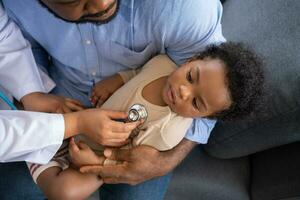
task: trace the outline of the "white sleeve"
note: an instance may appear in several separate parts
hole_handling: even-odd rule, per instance
[[[9,19],[5,12],[3,8],[0,3],[0,84],[14,96],[18,101],[25,95],[34,92],[48,92],[54,87],[54,83],[48,87],[43,85],[43,81],[41,77],[34,59],[31,49],[30,45],[23,37],[19,29],[14,22]]]
[[[55,154],[61,145],[64,137],[64,131],[65,127],[64,122],[64,117],[60,114],[52,114],[35,112],[21,111],[8,111],[1,110],[0,115],[0,162],[25,161],[43,164],[47,163]]]

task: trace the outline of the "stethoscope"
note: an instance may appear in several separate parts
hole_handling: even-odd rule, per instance
[[[12,102],[4,93],[0,91],[0,98],[13,110],[18,110]]]

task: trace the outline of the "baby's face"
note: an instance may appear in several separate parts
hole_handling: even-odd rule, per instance
[[[163,99],[168,106],[176,113],[184,117],[206,117],[223,110],[229,107],[231,104],[230,94],[226,82],[225,65],[221,60],[217,59],[206,58],[202,60],[195,60],[184,64],[176,70],[169,76],[166,84],[163,90]]]

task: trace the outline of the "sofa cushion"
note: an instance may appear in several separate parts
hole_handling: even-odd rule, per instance
[[[165,198],[167,200],[180,200],[184,199],[195,200],[203,199],[214,200],[222,200],[226,199],[235,200],[249,200],[249,183],[250,169],[248,157],[224,160],[211,157],[206,154],[200,146],[199,146],[194,149],[179,167],[177,167],[173,176]]]
[[[228,40],[246,42],[259,53],[264,57],[266,65],[266,99],[263,111],[254,119],[228,123],[218,122],[212,133],[208,144],[204,147],[208,153],[216,157],[227,158],[242,156],[257,152],[262,150],[300,140],[300,59],[299,55],[300,51],[300,39],[299,35],[300,29],[300,19],[299,15],[300,3],[298,0],[279,0],[275,1],[271,0],[254,0],[250,1],[242,0],[227,0],[224,6],[223,25],[224,34]]]
[[[259,153],[252,156],[252,169],[251,167],[252,181],[251,187],[252,189],[251,194],[253,200],[283,199],[294,198],[300,199],[300,158],[299,154],[300,150],[300,142],[295,143],[276,148]]]

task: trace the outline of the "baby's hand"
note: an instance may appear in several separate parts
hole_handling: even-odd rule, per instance
[[[73,138],[70,139],[69,148],[69,153],[71,162],[78,168],[85,165],[102,165],[105,159],[105,156],[101,157],[97,155],[96,154],[88,145],[83,142],[78,142],[77,145]]]
[[[91,99],[91,103],[96,107],[101,107],[102,104],[118,89],[124,84],[123,80],[119,74],[115,74],[115,75],[103,80],[96,83],[93,89]]]
[[[26,95],[21,100],[22,104],[23,103],[25,111],[26,110],[43,112],[56,113],[70,113],[68,112],[83,110],[84,106],[78,101],[73,99],[67,98],[64,97],[51,94],[37,92]]]

